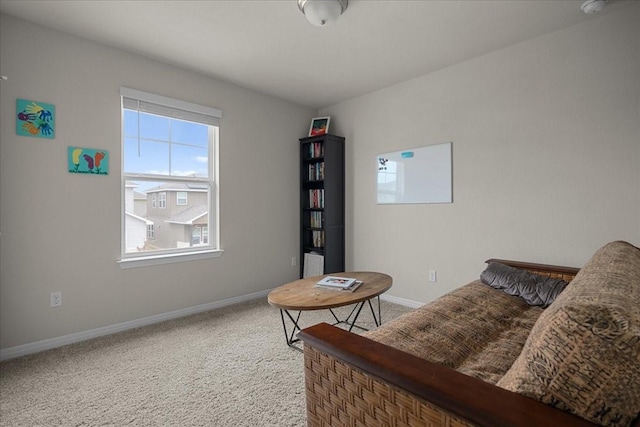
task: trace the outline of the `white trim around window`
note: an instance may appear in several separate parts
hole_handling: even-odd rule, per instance
[[[219,246],[219,173],[218,144],[221,110],[123,87],[121,91],[122,125],[122,245],[121,258],[118,262],[121,268],[127,268],[219,257],[224,253]],[[134,187],[149,195],[146,213],[134,218],[129,210],[134,209],[129,201]],[[186,224],[191,224],[195,217],[201,220],[211,235],[204,244],[202,235],[199,245],[193,245],[191,236],[187,235]],[[155,224],[152,230],[144,226],[146,222]],[[182,208],[176,209],[168,203],[175,203]],[[194,191],[193,197],[188,197],[188,191]],[[196,193],[207,193],[204,198]]]
[[[130,258],[124,258],[117,261],[121,269],[125,269],[158,265],[181,262],[215,258],[223,256],[224,250],[200,250],[202,251],[176,254],[166,254],[150,256]]]

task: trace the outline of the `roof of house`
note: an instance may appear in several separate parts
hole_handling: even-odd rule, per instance
[[[145,223],[147,225],[152,225],[155,223],[152,221],[134,214],[130,212],[125,212],[125,216],[126,215],[132,218]]]
[[[165,222],[177,224],[192,225],[195,221],[199,219],[208,213],[207,207],[204,205],[195,205],[169,218]]]
[[[168,182],[149,189],[147,190],[147,194],[156,192],[167,191],[180,191],[203,192],[207,192],[207,184],[197,183],[182,183]]]

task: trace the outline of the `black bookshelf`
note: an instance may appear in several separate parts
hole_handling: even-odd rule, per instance
[[[319,136],[300,138],[300,213],[300,278],[304,274],[304,254],[313,252],[324,256],[324,274],[344,271],[345,267],[345,156],[344,137],[328,134]]]

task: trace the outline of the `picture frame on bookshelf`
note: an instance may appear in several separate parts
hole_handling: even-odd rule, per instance
[[[309,131],[309,136],[315,136],[324,135],[328,133],[329,129],[330,117],[318,117],[312,119]]]

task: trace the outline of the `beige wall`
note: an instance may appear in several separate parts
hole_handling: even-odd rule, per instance
[[[313,110],[170,66],[40,27],[3,15],[1,19],[0,50],[1,71],[10,80],[1,82],[0,209],[0,349],[4,349],[266,290],[296,278],[300,267],[291,266],[291,257],[298,255],[298,138],[305,136]],[[116,263],[120,255],[120,86],[124,86],[223,109],[220,134],[221,230],[222,258],[123,270]],[[14,115],[17,97],[55,104],[57,119],[55,140],[16,136]],[[110,151],[110,175],[97,177],[67,173],[67,146],[91,147]],[[63,307],[49,308],[50,291],[63,291]]]
[[[332,130],[346,137],[348,173],[347,268],[358,270],[381,270],[394,276],[393,296],[426,302],[479,276],[485,259],[496,257],[581,267],[596,249],[610,240],[623,239],[640,246],[640,25],[640,6],[634,6],[398,85],[321,110],[319,114],[332,116]],[[375,205],[375,154],[453,140],[453,204],[431,205]],[[438,270],[438,283],[428,282],[428,269]]]
[[[0,350],[265,290],[296,277],[299,268],[289,265],[298,251],[297,138],[305,135],[311,115],[332,115],[331,131],[347,137],[347,267],[352,269],[385,271],[395,277],[391,295],[416,301],[427,301],[478,276],[487,257],[499,257],[581,266],[596,248],[610,240],[623,239],[640,246],[640,30],[633,25],[640,20],[640,7],[633,7],[316,112],[206,77],[49,30],[5,16],[1,16],[0,65],[10,81],[0,83]],[[125,270],[116,265],[120,249],[120,133],[119,89],[121,85],[223,109],[221,144],[221,202],[223,258]],[[443,142],[454,142],[454,204],[377,206],[375,202],[375,156],[381,152]],[[16,97],[56,104],[57,134],[55,141],[15,136],[14,114]],[[78,176],[66,172],[66,147],[72,145],[108,149],[113,167],[108,177]],[[64,307],[49,309],[49,292],[63,290]],[[427,280],[429,268],[439,271],[436,285]]]

